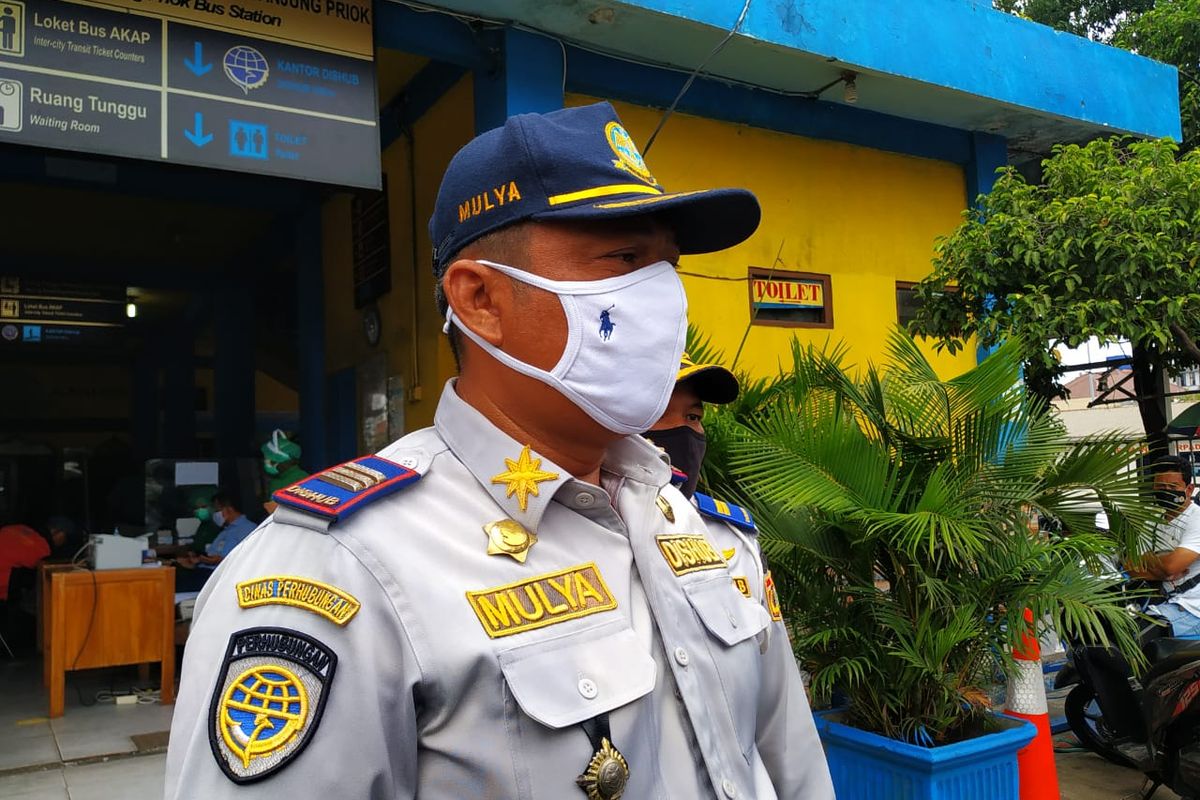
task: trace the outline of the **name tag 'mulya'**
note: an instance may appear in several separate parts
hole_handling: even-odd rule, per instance
[[[498,587],[466,593],[467,598],[489,637],[498,638],[617,608],[618,603],[593,562]]]

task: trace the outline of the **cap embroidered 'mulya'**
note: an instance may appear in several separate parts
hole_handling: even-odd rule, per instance
[[[460,224],[468,220],[494,210],[509,203],[520,201],[522,196],[515,181],[509,181],[507,185],[501,185],[493,188],[489,191],[482,192],[458,204],[458,220]]]

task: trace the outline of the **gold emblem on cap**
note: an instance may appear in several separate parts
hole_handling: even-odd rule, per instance
[[[601,742],[601,746],[593,756],[585,772],[575,780],[590,800],[619,800],[624,792],[629,776],[628,764],[623,756],[605,737]]]
[[[673,524],[675,521],[675,517],[672,506],[668,500],[661,495],[656,496],[656,504],[668,522]]]
[[[545,481],[558,479],[559,474],[540,470],[541,459],[531,457],[530,445],[525,445],[517,461],[505,458],[506,471],[493,476],[490,481],[494,484],[504,484],[506,488],[506,497],[512,497],[515,493],[521,511],[526,511],[530,494],[538,497],[539,493],[538,483]]]
[[[483,525],[483,529],[488,537],[487,555],[508,555],[520,563],[525,563],[528,552],[538,540],[536,535],[517,522],[511,519],[505,519]]]
[[[619,122],[611,121],[605,127],[605,137],[610,147],[617,158],[612,162],[613,166],[650,184],[657,186],[657,182],[649,170],[633,139]]]

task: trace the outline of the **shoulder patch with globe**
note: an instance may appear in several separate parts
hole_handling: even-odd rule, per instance
[[[224,774],[235,783],[246,784],[265,778],[286,766],[302,752],[317,727],[326,704],[338,657],[330,648],[313,638],[290,629],[265,627],[237,631],[232,635],[210,705],[209,736],[213,754]]]
[[[267,82],[270,72],[269,64],[263,54],[253,47],[243,45],[239,45],[229,49],[223,59],[223,69],[228,79],[248,94],[251,89],[257,89],[263,86]]]

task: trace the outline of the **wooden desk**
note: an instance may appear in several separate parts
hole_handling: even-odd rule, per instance
[[[49,717],[59,717],[63,714],[66,671],[161,661],[161,703],[168,704],[174,700],[174,569],[169,567],[98,570],[50,571],[45,657],[50,700]]]
[[[50,575],[56,571],[71,571],[79,569],[74,563],[60,563],[43,561],[38,563],[36,570],[37,574],[35,591],[37,615],[36,623],[37,649],[39,653],[43,653],[45,646],[45,637],[44,633],[49,620]],[[44,685],[49,687],[49,660],[44,658]]]

